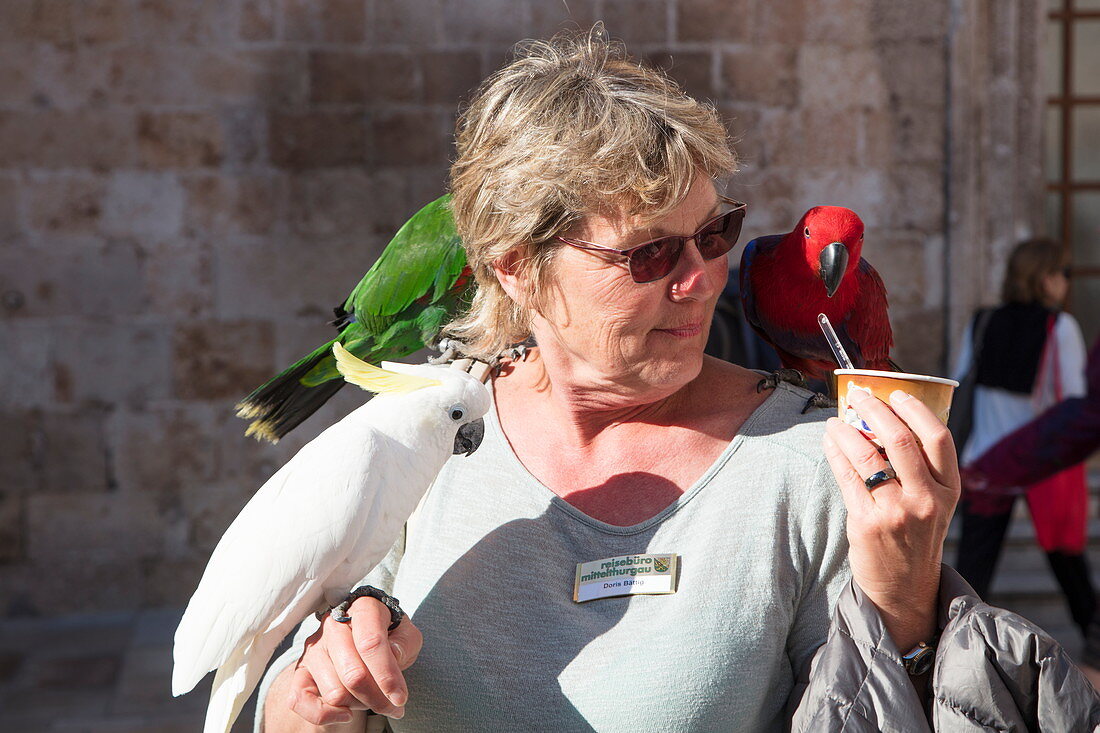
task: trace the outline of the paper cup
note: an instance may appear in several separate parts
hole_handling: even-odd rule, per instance
[[[840,369],[833,371],[836,379],[838,401],[838,418],[859,430],[881,448],[881,444],[871,429],[847,403],[847,394],[852,388],[865,391],[889,405],[889,395],[896,390],[902,390],[919,399],[946,425],[955,388],[959,386],[958,382],[950,379],[925,375],[873,370]]]

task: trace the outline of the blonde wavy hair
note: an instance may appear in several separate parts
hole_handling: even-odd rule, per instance
[[[477,285],[469,310],[446,327],[446,334],[463,342],[463,352],[488,360],[530,337],[530,313],[542,309],[555,253],[560,249],[553,239],[574,229],[585,216],[597,213],[621,213],[647,221],[665,216],[686,197],[697,174],[719,179],[735,171],[735,158],[716,110],[689,97],[668,76],[632,61],[621,43],[610,41],[599,24],[587,33],[562,33],[547,41],[525,41],[516,47],[514,59],[483,82],[458,120],[456,131],[457,157],[451,169],[452,210]],[[492,264],[512,251],[517,253],[515,269],[527,285],[526,304],[514,302],[499,285]]]

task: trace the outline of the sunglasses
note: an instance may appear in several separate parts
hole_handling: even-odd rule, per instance
[[[673,235],[657,238],[627,249],[616,249],[576,239],[557,237],[562,243],[581,250],[607,253],[622,256],[628,264],[628,269],[634,282],[641,284],[657,281],[669,275],[677,264],[688,241],[694,240],[704,260],[712,260],[729,252],[736,243],[741,231],[746,212],[747,204],[719,196],[721,202],[734,208],[709,220],[694,233],[687,236]]]

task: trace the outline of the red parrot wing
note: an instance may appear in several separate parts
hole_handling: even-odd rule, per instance
[[[888,360],[893,343],[892,331],[888,315],[887,291],[882,279],[875,269],[865,259],[861,258],[856,274],[859,280],[859,299],[845,327],[848,337],[858,345],[861,352],[864,368],[875,369],[893,370]]]
[[[761,338],[774,346],[774,342],[769,334],[757,307],[758,302],[756,289],[758,277],[754,276],[754,264],[758,258],[764,259],[773,256],[775,247],[784,235],[767,235],[755,239],[749,242],[743,251],[739,271],[739,288],[743,314],[746,320]]]

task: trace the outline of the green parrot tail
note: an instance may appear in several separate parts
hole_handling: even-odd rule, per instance
[[[320,347],[254,391],[237,405],[237,416],[251,421],[245,434],[275,443],[316,411],[347,383],[341,377],[312,386],[303,385],[302,379],[321,362],[327,359],[332,360],[332,346],[335,339]]]

